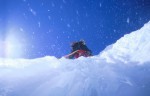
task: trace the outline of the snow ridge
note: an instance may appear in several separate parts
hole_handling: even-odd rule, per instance
[[[123,37],[116,42],[115,44],[111,45],[111,48],[107,48],[107,50],[103,51],[100,55],[101,58],[105,58],[108,62],[120,61],[125,63],[132,62],[137,62],[141,63],[148,62],[150,61],[150,56],[147,55],[150,54],[150,22],[148,22],[148,23],[144,25],[145,26],[140,29],[129,34],[124,35],[124,37]]]

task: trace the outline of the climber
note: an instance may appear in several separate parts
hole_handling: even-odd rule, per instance
[[[70,54],[65,56],[65,58],[71,59],[75,59],[81,56],[87,57],[92,56],[92,51],[88,49],[88,47],[86,45],[84,40],[81,40],[77,42],[73,42],[71,45],[71,49],[72,47],[71,52]]]

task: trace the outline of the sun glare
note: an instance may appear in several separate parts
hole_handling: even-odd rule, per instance
[[[17,34],[17,30],[16,30],[12,29],[14,30],[9,30],[9,31],[6,35],[5,39],[0,41],[0,47],[1,45],[0,50],[0,56],[4,58],[18,58],[23,56],[24,51],[23,50],[25,46],[23,45],[25,45],[23,41],[22,43],[23,39],[22,41],[22,36],[19,35],[21,34]]]
[[[5,53],[7,58],[12,57],[20,57],[22,53],[21,51],[22,47],[20,42],[19,41],[17,37],[13,37],[9,36],[8,37],[5,42]]]

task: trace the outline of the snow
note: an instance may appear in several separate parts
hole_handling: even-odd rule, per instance
[[[41,23],[39,21],[38,23],[38,27],[40,28],[41,27]]]
[[[150,39],[150,22],[148,22],[148,23],[144,25],[145,26],[140,29],[131,33],[132,34],[128,34],[124,35],[125,36],[121,38],[114,44],[109,46],[109,48],[106,48],[105,51],[103,51],[100,55],[100,57],[104,58],[108,60],[108,58],[112,60],[110,61],[120,61],[124,63],[134,62],[145,63],[143,62],[148,62],[150,61],[150,57],[147,55],[150,54],[150,41],[149,43]]]
[[[102,4],[100,3],[99,2],[99,6],[102,7]]]
[[[25,30],[22,28],[20,28],[20,31],[23,32]]]
[[[66,0],[63,0],[63,3],[66,4]]]
[[[67,24],[67,27],[70,28],[72,26],[69,24]]]
[[[77,10],[76,9],[76,14],[79,15],[79,11]]]
[[[55,5],[52,1],[52,5],[50,6],[55,7]]]
[[[150,58],[148,55],[150,52],[150,22],[146,24],[142,28],[129,34],[127,34],[123,37],[119,39],[116,43],[109,46],[102,52],[99,55],[86,58],[82,57],[74,60],[70,60],[63,58],[58,59],[52,56],[47,56],[39,58],[33,59],[18,59],[4,58],[0,58],[0,96],[150,96],[150,81],[149,83],[150,77]]]
[[[128,17],[127,19],[127,23],[129,24],[130,23],[130,19]]]
[[[51,16],[48,16],[48,19],[51,20]]]
[[[36,14],[36,10],[35,12],[32,8],[29,8],[29,10],[35,17],[37,13]]]

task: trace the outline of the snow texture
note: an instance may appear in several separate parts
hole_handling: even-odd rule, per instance
[[[30,59],[12,59],[0,58],[0,96],[150,96],[150,55],[149,57],[150,51],[150,22],[146,24],[141,29],[126,35],[118,40],[115,44],[109,46],[102,52],[96,56],[86,58],[82,57],[78,59],[73,60],[69,60],[64,58],[58,59],[52,56],[47,56],[42,58]]]

